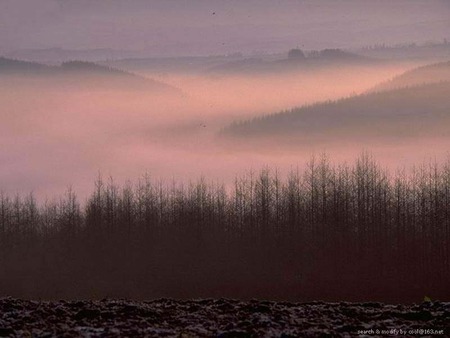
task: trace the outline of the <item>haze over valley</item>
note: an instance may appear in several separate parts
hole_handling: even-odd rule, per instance
[[[2,110],[1,140],[2,144],[2,190],[8,193],[26,193],[32,191],[43,198],[61,194],[71,185],[82,197],[87,195],[97,174],[114,177],[118,181],[135,180],[146,172],[156,179],[189,181],[204,176],[227,184],[248,170],[269,166],[284,171],[294,167],[302,167],[312,155],[326,152],[338,160],[350,160],[364,150],[371,151],[383,164],[393,167],[424,161],[433,156],[427,153],[431,139],[413,138],[418,128],[427,135],[442,136],[434,148],[439,156],[446,154],[446,139],[441,131],[444,125],[441,120],[429,121],[424,125],[420,116],[413,120],[402,121],[403,112],[395,111],[381,96],[377,104],[367,103],[356,97],[388,83],[391,87],[403,73],[427,62],[373,59],[359,56],[353,53],[329,50],[333,57],[305,51],[305,57],[289,57],[287,52],[256,62],[230,61],[228,57],[216,58],[214,66],[208,63],[191,69],[180,61],[172,61],[172,69],[152,64],[146,68],[143,60],[108,62],[101,65],[84,62],[71,62],[48,66],[38,63],[0,59]],[[259,133],[259,141],[255,143],[251,133],[244,132],[247,138],[230,137],[228,126],[245,120],[254,119],[296,107],[317,106],[316,110],[302,124],[306,130],[291,123],[284,129],[279,124],[269,125],[264,134]],[[393,104],[408,107],[427,109],[428,99],[426,92],[408,103],[408,93],[393,92]],[[439,77],[428,74],[418,74],[413,84],[447,80],[444,64],[444,71],[438,71]],[[347,111],[335,112],[333,103],[319,103],[343,99],[349,104]],[[441,84],[443,93],[439,98],[440,109],[436,114],[445,114],[447,86]],[[347,144],[354,133],[359,134],[358,143]],[[301,137],[286,141],[294,129]],[[272,137],[281,134],[286,136],[283,142]],[[334,119],[350,130],[339,128]],[[307,123],[314,123],[312,130]],[[409,131],[401,133],[396,129]]]

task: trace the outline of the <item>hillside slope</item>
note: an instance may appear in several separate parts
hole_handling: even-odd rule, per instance
[[[58,67],[49,66],[41,64],[34,62],[22,61],[14,59],[4,58],[6,57],[0,57],[0,75],[7,74],[33,74],[52,73],[56,71]]]
[[[227,137],[264,138],[276,137],[310,141],[322,141],[336,139],[366,139],[370,137],[381,138],[417,137],[427,135],[447,135],[447,127],[450,122],[450,81],[414,87],[359,95],[335,101],[326,102],[294,109],[246,121],[233,123],[222,131],[222,135]]]
[[[415,86],[421,85],[429,83],[437,83],[446,81],[450,81],[450,61],[445,62],[437,63],[415,68],[391,79],[391,80],[381,83],[373,88],[370,92],[389,90]]]
[[[54,84],[60,86],[78,86],[94,88],[107,88],[121,86],[131,89],[143,89],[155,91],[168,91],[179,92],[177,89],[162,82],[140,76],[129,72],[106,66],[100,65],[95,63],[82,61],[70,61],[62,63],[60,66],[50,66],[34,62],[22,61],[0,57],[0,85],[4,80],[8,83],[31,84],[35,85],[37,81],[43,80],[42,85]]]

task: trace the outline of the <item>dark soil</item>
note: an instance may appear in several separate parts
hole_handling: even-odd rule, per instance
[[[450,334],[450,302],[429,302],[417,305],[388,305],[380,303],[328,303],[324,302],[296,303],[265,301],[242,301],[222,299],[212,299],[185,301],[165,299],[143,302],[119,300],[85,301],[26,301],[3,297],[0,301],[0,336],[23,337],[161,337],[168,336],[191,337],[281,337],[354,336],[402,335],[407,336],[444,336]]]

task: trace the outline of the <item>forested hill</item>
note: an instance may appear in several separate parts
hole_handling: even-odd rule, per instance
[[[51,66],[34,62],[25,61],[0,57],[0,73],[13,74],[32,74],[36,73],[41,74],[61,74],[69,72],[85,72],[93,74],[98,74],[122,76],[127,76],[138,77],[137,75],[114,68],[97,64],[92,62],[80,61],[72,61],[64,62],[59,66]]]
[[[222,131],[222,136],[235,137],[244,137],[248,140],[252,137],[281,137],[320,141],[332,137],[332,138],[349,139],[372,136],[382,138],[411,136],[415,137],[428,134],[439,135],[439,133],[446,134],[445,127],[450,121],[450,81],[382,92],[369,93],[333,101],[306,106],[245,121],[233,123]]]
[[[140,88],[161,91],[168,91],[179,92],[179,90],[162,82],[140,76],[133,73],[102,65],[90,62],[80,61],[70,61],[62,63],[60,66],[51,66],[38,63],[11,59],[0,57],[0,82],[3,75],[8,77],[9,82],[13,76],[20,77],[21,81],[32,78],[33,80],[57,80],[58,84],[99,86],[104,88],[112,86],[123,85],[130,89],[135,88]]]
[[[57,67],[48,66],[34,62],[23,61],[1,57],[0,55],[0,74],[9,74],[26,73],[30,74],[43,73],[49,73],[57,71]]]
[[[376,86],[371,90],[372,92],[377,91],[389,90],[420,85],[428,83],[435,83],[445,81],[450,81],[450,61],[442,62],[415,68],[400,75],[395,77],[391,80],[382,83]]]

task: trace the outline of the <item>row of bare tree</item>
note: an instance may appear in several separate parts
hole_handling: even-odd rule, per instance
[[[434,163],[393,175],[384,170],[366,153],[352,165],[333,166],[325,157],[311,160],[304,171],[291,172],[287,177],[280,178],[276,171],[265,169],[236,179],[233,188],[201,181],[187,185],[155,183],[146,176],[136,183],[119,187],[111,180],[98,179],[93,193],[84,205],[80,205],[72,189],[57,202],[38,204],[32,196],[10,198],[2,193],[0,198],[0,295],[53,298],[122,297],[144,298],[163,297],[250,297],[298,300],[324,299],[331,300],[419,301],[424,295],[444,299],[450,295],[450,164],[438,165]]]

